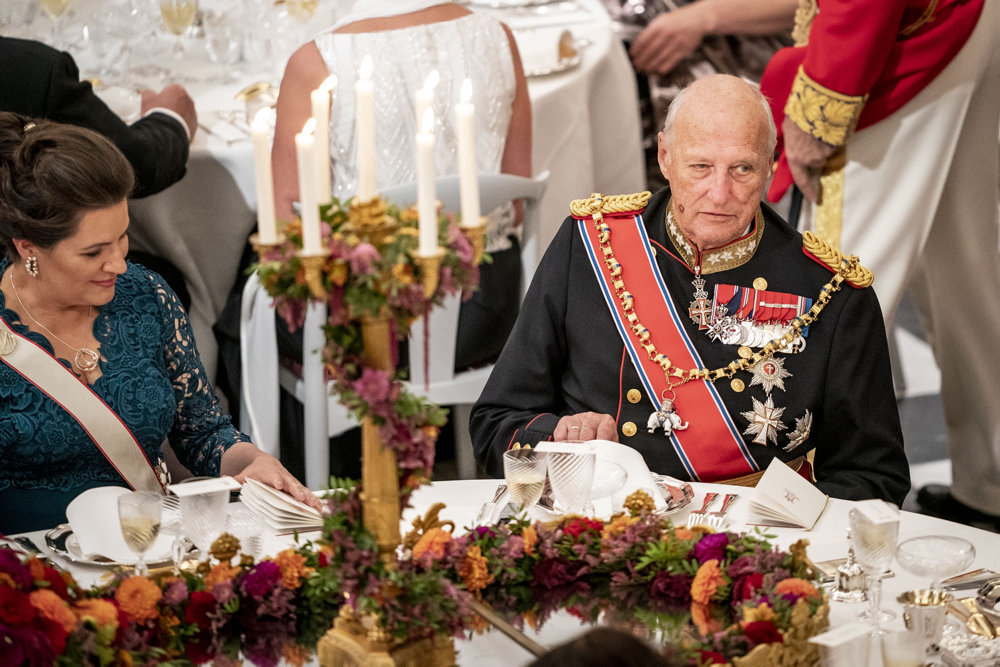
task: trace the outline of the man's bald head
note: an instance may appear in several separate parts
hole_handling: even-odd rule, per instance
[[[714,110],[732,113],[739,109],[747,114],[749,120],[755,120],[765,126],[767,131],[766,148],[769,154],[774,152],[777,139],[777,132],[768,102],[758,88],[738,77],[726,74],[717,74],[698,79],[684,89],[675,97],[670,106],[663,127],[664,141],[669,145],[673,140],[675,124],[679,115],[700,115],[709,110]]]

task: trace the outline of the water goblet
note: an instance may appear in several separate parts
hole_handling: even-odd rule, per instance
[[[505,481],[509,492],[510,502],[514,504],[519,511],[526,509],[537,503],[544,489],[546,474],[546,458],[544,454],[533,449],[527,448],[506,450],[503,457]]]
[[[567,514],[578,514],[583,512],[590,497],[596,463],[596,453],[581,451],[546,452],[547,470],[557,508]]]
[[[186,535],[200,551],[201,560],[209,560],[212,542],[223,532],[227,516],[227,507],[229,500],[229,493],[227,489],[181,496],[180,505],[182,525]]]
[[[852,540],[856,561],[867,576],[870,606],[868,610],[859,614],[860,618],[867,620],[873,625],[873,634],[882,635],[881,623],[894,619],[896,614],[880,608],[881,592],[881,578],[891,562],[896,548],[899,526],[898,507],[882,501],[863,501],[850,510],[849,517]],[[864,502],[866,511],[860,508]]]
[[[71,0],[39,0],[41,7],[52,22],[52,36],[50,40],[50,44],[60,49],[64,46],[62,30],[62,18],[65,13],[71,4]]]
[[[161,509],[162,495],[152,491],[133,491],[120,495],[117,500],[120,527],[125,542],[129,549],[138,556],[134,569],[135,576],[147,576],[149,567],[145,564],[144,555],[154,543],[159,533],[161,524]]]
[[[896,560],[904,570],[916,576],[931,578],[930,591],[940,591],[942,579],[958,574],[968,569],[977,557],[975,547],[969,541],[959,537],[939,535],[929,535],[910,538],[900,542],[896,550]]]

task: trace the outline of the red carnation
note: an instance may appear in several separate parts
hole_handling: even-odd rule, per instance
[[[739,602],[750,598],[763,586],[763,575],[758,572],[753,572],[738,580],[734,586],[733,597],[735,602]]]
[[[588,530],[599,531],[603,529],[603,522],[581,517],[569,521],[563,528],[564,532],[576,538]]]
[[[783,643],[784,638],[772,621],[756,621],[747,623],[743,628],[744,633],[750,643],[751,648],[759,644],[772,643]]]
[[[700,650],[699,652],[698,665],[721,664],[727,664],[728,660],[720,653],[713,651]]]
[[[189,597],[189,602],[185,612],[185,620],[190,623],[194,623],[202,630],[209,628],[211,624],[210,614],[215,611],[217,605],[214,597],[210,592],[204,591],[193,591]]]
[[[0,586],[0,621],[11,626],[24,626],[30,624],[35,615],[35,609],[31,604],[28,596],[16,589],[6,586]]]

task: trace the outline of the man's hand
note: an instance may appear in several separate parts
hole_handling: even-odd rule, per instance
[[[682,9],[664,13],[654,19],[650,23],[639,35],[630,47],[630,54],[634,68],[640,72],[662,74],[668,73],[684,58],[694,51],[701,44],[706,31],[694,11],[684,11],[694,6],[690,5]]]
[[[165,108],[175,112],[182,117],[186,124],[191,139],[193,139],[197,126],[197,117],[194,102],[183,87],[177,84],[169,84],[157,93],[151,90],[141,90],[141,112],[144,116],[149,109],[157,107]]]
[[[581,440],[590,440],[597,439],[618,442],[617,426],[611,415],[592,412],[585,412],[561,417],[554,431],[553,436],[554,441]]]
[[[838,149],[811,136],[786,116],[782,124],[785,155],[792,175],[803,196],[816,204],[820,194],[820,176],[824,165],[829,157]]]

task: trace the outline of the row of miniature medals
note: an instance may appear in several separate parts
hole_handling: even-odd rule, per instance
[[[691,320],[713,340],[729,345],[739,345],[738,354],[745,359],[753,356],[753,348],[761,348],[770,341],[782,336],[792,328],[789,322],[757,322],[751,318],[741,319],[729,313],[727,306],[710,298],[705,288],[706,281],[700,274],[700,266],[695,266],[694,299],[690,304],[689,313]],[[782,420],[785,407],[775,407],[772,393],[775,388],[785,391],[784,380],[793,375],[784,368],[784,359],[773,354],[749,368],[752,375],[750,386],[761,385],[767,395],[764,403],[751,395],[752,409],[740,413],[748,422],[744,435],[753,436],[753,443],[766,446],[770,442],[777,447],[779,433],[789,428]],[[787,453],[793,451],[808,439],[812,423],[812,413],[807,409],[801,417],[795,419],[795,429],[785,435],[788,441],[783,448]],[[791,343],[778,351],[787,354],[801,353],[806,347],[805,339],[800,332]],[[744,382],[735,377],[730,384],[737,393],[744,391]],[[766,290],[766,283],[762,277],[754,281],[754,290]]]

